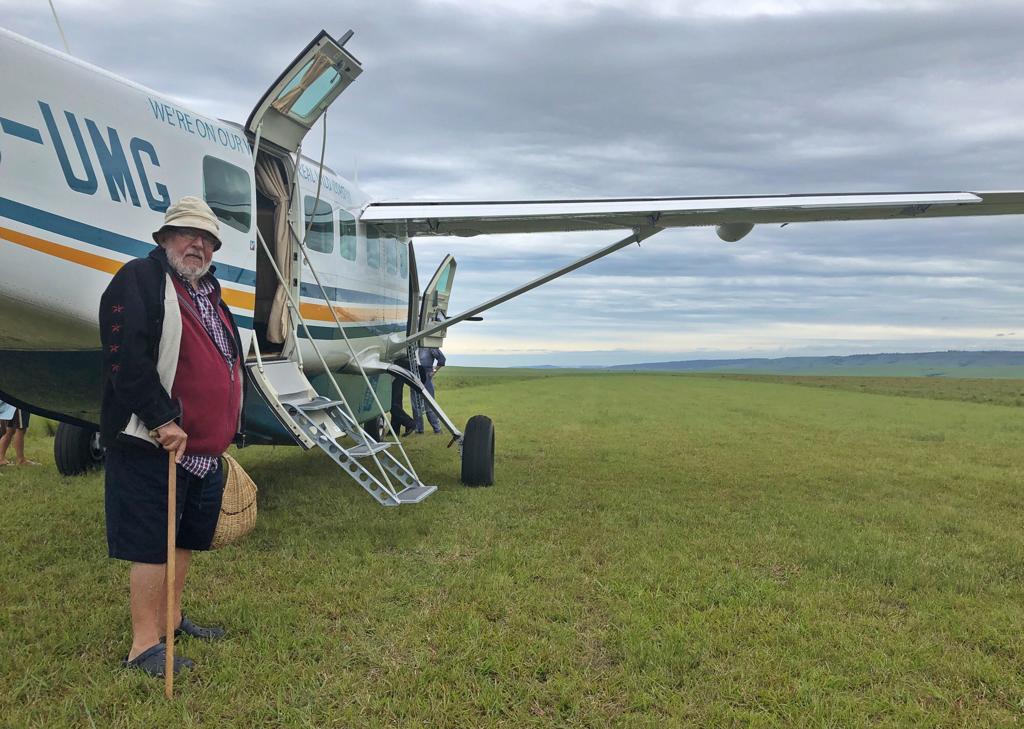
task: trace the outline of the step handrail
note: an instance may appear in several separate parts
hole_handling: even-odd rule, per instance
[[[343,393],[313,337],[306,321],[299,310],[291,291],[284,287],[288,302],[303,329],[328,378],[349,415],[356,424],[361,435],[367,437],[354,414]],[[268,256],[279,281],[283,281],[283,277],[273,257],[270,253],[268,246],[257,226],[256,231],[257,237]],[[375,453],[373,457],[375,462],[381,470],[387,485],[382,487],[397,499],[397,493],[386,472],[382,469]],[[299,349],[297,341],[295,349]]]
[[[329,296],[309,255],[305,243],[305,239],[312,227],[314,220],[312,215],[309,224],[306,228],[303,239],[298,241],[303,257],[313,276],[339,331],[340,331],[351,356],[351,361],[355,363],[376,406],[383,415],[385,411],[351,342],[334,306],[334,302]],[[323,132],[321,155],[318,171],[318,180],[315,200],[313,206],[314,213],[319,203],[322,186],[324,156],[326,145],[326,111],[321,120]],[[386,428],[395,439],[407,467],[415,478],[419,478],[404,447],[389,418],[384,417]],[[344,397],[341,396],[349,415],[354,419],[362,435],[366,435]],[[378,468],[382,468],[374,453],[373,457]]]
[[[364,441],[370,437],[361,426],[315,340],[295,298],[258,226],[254,228],[258,239],[286,296],[290,313],[301,326],[324,371],[345,409],[355,424],[359,435]],[[359,362],[329,298],[307,253],[304,242],[300,240],[299,245],[304,257],[319,285],[334,319],[342,333],[378,408],[383,412],[383,408],[362,367]],[[386,484],[381,484],[382,488],[397,499],[397,492],[387,472],[375,454],[371,454],[374,461]],[[322,180],[323,158],[326,142],[326,127],[324,127],[324,134],[317,191],[317,203],[319,199]],[[254,161],[258,152],[262,127],[262,123],[257,132],[252,152]],[[294,345],[298,366],[302,369],[301,347],[296,339]],[[419,479],[398,439],[399,445],[411,473],[418,482]],[[296,171],[301,160],[301,144],[296,151],[297,157],[293,164]],[[293,185],[289,194],[289,211],[298,180],[293,180]],[[294,236],[294,229],[288,225],[289,233]],[[395,434],[389,423],[387,427]],[[312,220],[306,234],[311,228]]]

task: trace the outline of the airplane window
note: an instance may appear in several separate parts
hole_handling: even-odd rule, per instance
[[[386,269],[389,274],[398,274],[399,265],[398,240],[389,237],[384,240],[386,247]]]
[[[318,201],[312,196],[305,196],[304,201],[305,218],[304,229],[308,229],[305,240],[306,246],[311,250],[323,253],[332,253],[334,249],[334,231],[332,209],[329,203],[322,200]],[[313,210],[314,204],[316,204],[315,214]]]
[[[272,104],[278,111],[295,116],[308,121],[319,113],[325,100],[341,80],[341,76],[332,64],[331,58],[319,53],[299,71],[280,93]]]
[[[408,278],[409,260],[409,252],[407,243],[401,243],[399,248],[400,262],[400,274],[402,278]]]
[[[436,289],[438,292],[443,294],[448,293],[451,268],[450,263],[443,271],[439,277]]]
[[[203,160],[203,197],[221,222],[239,231],[246,232],[250,230],[252,218],[252,196],[250,176],[245,170],[215,157],[205,156]]]
[[[346,211],[339,209],[338,214],[338,218],[340,233],[340,244],[339,248],[341,256],[346,259],[352,261],[356,261],[357,247],[357,234],[356,223],[354,217]]]
[[[366,251],[367,265],[372,268],[380,268],[380,230],[375,226],[371,225],[367,225],[366,234]]]

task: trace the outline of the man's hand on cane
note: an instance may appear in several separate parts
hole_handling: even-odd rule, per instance
[[[183,429],[174,422],[170,422],[156,429],[154,437],[166,451],[174,454],[176,464],[180,462],[185,452],[187,440],[187,435]]]

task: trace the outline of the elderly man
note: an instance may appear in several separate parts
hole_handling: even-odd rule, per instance
[[[105,504],[109,556],[130,561],[130,601],[133,641],[123,665],[162,677],[166,658],[162,627],[166,625],[165,591],[168,452],[177,461],[177,538],[174,605],[175,634],[215,641],[225,635],[221,628],[198,626],[181,614],[181,596],[192,551],[209,549],[219,513],[224,478],[219,458],[241,431],[243,386],[242,351],[237,328],[223,300],[210,261],[221,245],[217,218],[204,201],[186,196],[166,210],[164,225],[152,235],[158,246],[145,257],[128,262],[116,273],[101,299],[99,317],[104,358],[104,385],[101,418],[101,439],[107,449]],[[175,673],[193,662],[175,656]]]

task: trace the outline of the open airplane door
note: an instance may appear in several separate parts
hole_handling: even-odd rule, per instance
[[[445,320],[447,316],[451,290],[457,266],[457,262],[452,255],[447,254],[433,275],[428,285],[423,292],[420,314],[419,331],[433,324]],[[423,338],[420,342],[420,346],[441,348],[447,329],[442,329],[436,333]]]
[[[293,201],[294,186],[290,176],[298,173],[288,165],[282,165],[270,157],[281,158],[281,151],[293,156],[297,153],[306,134],[331,104],[362,71],[361,64],[342,47],[353,34],[350,30],[338,41],[322,29],[277,79],[256,104],[245,125],[249,137],[258,151],[254,162],[258,192],[272,201],[273,220],[263,227],[268,257],[272,258],[281,274],[270,275],[266,270],[270,264],[257,261],[257,279],[263,281],[257,287],[257,311],[265,321],[266,343],[280,346],[281,351],[290,351],[289,343],[295,336],[294,323],[287,307],[288,294],[298,296],[299,276],[292,269],[292,263],[297,261],[295,236],[301,237],[301,212]]]
[[[319,394],[304,373],[301,363],[290,356],[275,356],[246,362],[250,381],[279,422],[298,444],[308,449],[318,447],[380,503],[386,505],[417,503],[435,491],[437,486],[423,484],[413,472],[388,451],[392,443],[379,441],[360,426],[355,413],[339,392],[340,400],[331,400]],[[334,100],[361,72],[361,64],[342,47],[351,35],[351,30],[339,42],[322,30],[261,99],[246,122],[246,131],[261,143],[267,142],[293,155],[310,129]],[[290,212],[288,180],[276,175],[267,180],[267,188],[279,189],[281,202],[276,211],[284,222]],[[273,256],[280,265],[295,258],[291,237],[283,229],[275,238]],[[299,234],[293,221],[291,233]]]
[[[308,132],[327,108],[355,79],[362,71],[360,63],[342,47],[351,35],[351,30],[340,41],[333,39],[326,31],[322,30],[278,78],[260,100],[246,122],[246,129],[251,134],[276,145],[289,152],[295,152]]]

